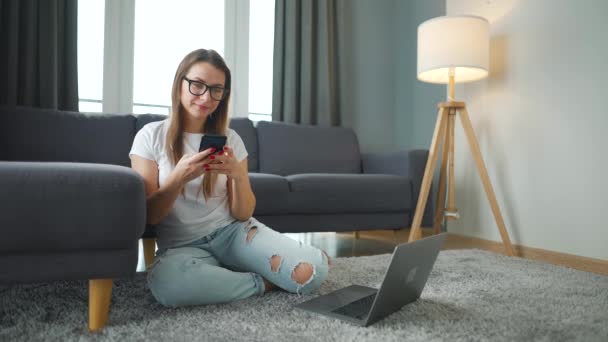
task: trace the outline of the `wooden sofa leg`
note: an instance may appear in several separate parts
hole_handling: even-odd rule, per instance
[[[143,241],[144,258],[146,267],[148,269],[154,260],[156,247],[156,239],[154,238],[144,238]]]
[[[106,325],[108,318],[113,282],[112,279],[89,279],[89,329],[91,332],[95,332],[101,329]]]

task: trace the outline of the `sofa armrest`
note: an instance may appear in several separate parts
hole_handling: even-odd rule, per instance
[[[0,252],[44,252],[98,249],[131,249],[144,232],[146,216],[146,200],[143,180],[136,172],[129,168],[115,165],[103,164],[48,162],[1,162],[0,163],[0,233],[3,237],[0,241]]]
[[[428,157],[429,151],[424,149],[413,149],[400,151],[390,152],[367,153],[362,155],[362,165],[363,173],[372,174],[389,174],[405,176],[411,179],[413,188],[412,195],[412,203],[417,204],[421,186]],[[435,204],[435,178],[434,176],[423,217],[422,225],[426,227],[432,226]],[[412,220],[415,209],[412,210]]]

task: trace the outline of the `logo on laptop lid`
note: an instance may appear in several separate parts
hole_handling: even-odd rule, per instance
[[[409,271],[407,276],[406,283],[408,283],[412,282],[415,278],[417,271],[417,267],[414,267]]]

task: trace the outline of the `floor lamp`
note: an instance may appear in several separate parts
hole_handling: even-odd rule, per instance
[[[419,80],[432,83],[448,84],[448,101],[438,104],[439,110],[414,217],[409,236],[409,242],[421,238],[420,225],[430,189],[441,142],[443,144],[438,196],[438,203],[433,226],[435,233],[439,232],[443,219],[450,220],[459,219],[459,214],[454,203],[454,133],[455,117],[459,115],[474,159],[502,239],[507,255],[514,255],[513,250],[484,161],[467,112],[465,103],[454,101],[454,84],[475,81],[487,77],[489,68],[489,23],[485,18],[474,16],[442,16],[425,21],[418,27],[417,68],[417,76]],[[446,205],[446,182],[447,184],[447,208]]]

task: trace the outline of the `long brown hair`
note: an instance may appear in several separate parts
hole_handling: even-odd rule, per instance
[[[171,96],[172,102],[172,106],[169,125],[166,139],[166,151],[174,166],[179,162],[183,155],[183,131],[185,111],[181,103],[181,85],[186,74],[194,64],[201,62],[206,62],[225,73],[225,82],[224,86],[227,93],[225,97],[221,100],[217,108],[206,120],[202,133],[207,134],[219,134],[226,135],[228,124],[228,104],[230,99],[231,79],[231,73],[224,60],[215,50],[199,49],[191,52],[183,58],[176,71],[173,83]],[[210,173],[203,177],[202,188],[206,199],[211,194],[212,188],[217,178],[217,174],[209,177]]]

